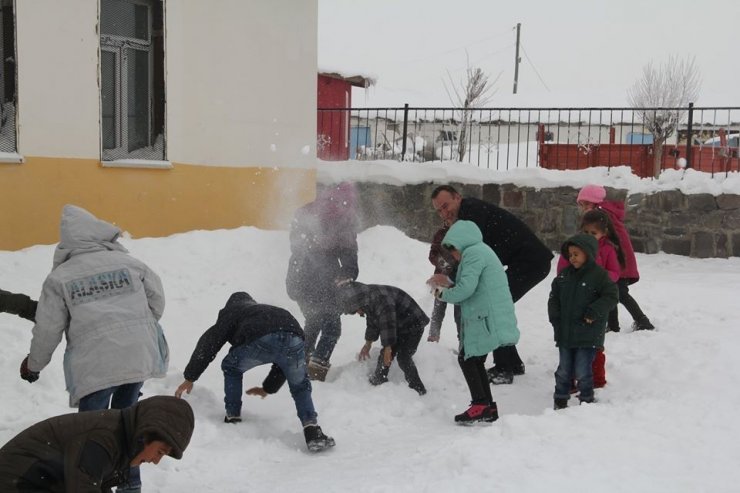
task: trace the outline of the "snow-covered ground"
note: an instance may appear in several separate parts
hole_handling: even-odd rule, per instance
[[[555,412],[551,409],[557,353],[546,318],[546,301],[552,274],[516,305],[522,336],[519,348],[528,372],[511,386],[493,387],[502,418],[491,425],[464,428],[453,424],[452,416],[466,408],[469,398],[454,352],[457,338],[449,313],[439,344],[422,341],[415,360],[429,392],[422,398],[407,387],[397,366],[392,369],[389,383],[374,389],[365,380],[371,364],[354,360],[363,342],[363,318],[346,316],[327,382],[314,384],[314,398],[322,428],[336,439],[336,448],[316,456],[307,452],[287,387],[264,400],[246,396],[242,424],[223,424],[222,378],[218,363],[225,349],[197,383],[188,399],[196,412],[196,430],[182,461],[166,458],[157,466],[142,466],[145,491],[178,492],[387,492],[453,491],[550,492],[739,492],[740,422],[736,417],[740,404],[740,366],[737,298],[740,291],[740,259],[693,259],[665,254],[637,255],[643,279],[630,290],[658,328],[652,332],[631,332],[628,314],[622,309],[622,333],[606,335],[608,387],[597,391],[598,403]],[[146,382],[145,395],[173,394],[199,335],[212,324],[230,292],[244,289],[260,301],[283,306],[303,321],[297,306],[286,297],[284,283],[289,251],[287,232],[270,232],[247,227],[229,231],[198,231],[156,239],[122,240],[131,253],[149,264],[163,278],[168,304],[162,321],[172,350],[168,377]],[[69,411],[61,366],[63,346],[33,386],[18,378],[18,366],[30,347],[31,323],[16,317],[0,314],[0,444],[37,420]],[[433,302],[423,283],[433,270],[427,259],[428,245],[408,238],[392,227],[375,227],[359,235],[360,281],[396,285],[410,292],[429,313]],[[0,252],[0,287],[37,297],[51,266],[53,246],[36,246],[17,252]],[[246,373],[246,386],[259,385],[269,369],[265,366]]]
[[[217,358],[187,398],[196,411],[196,432],[182,461],[166,459],[158,466],[143,466],[145,491],[306,491],[486,491],[733,492],[739,490],[740,425],[734,414],[740,406],[740,361],[735,354],[740,341],[735,303],[740,287],[740,259],[693,259],[663,254],[637,256],[643,278],[631,291],[658,328],[653,332],[630,332],[628,314],[622,309],[623,333],[607,335],[607,388],[597,391],[598,404],[554,412],[551,408],[557,354],[546,318],[546,300],[552,275],[516,305],[522,336],[519,348],[528,370],[514,385],[493,388],[502,418],[492,425],[467,428],[454,425],[451,417],[466,408],[469,397],[457,363],[455,331],[449,315],[439,344],[422,342],[415,358],[429,392],[424,398],[407,388],[399,370],[394,366],[389,383],[375,389],[365,381],[372,364],[355,361],[363,339],[363,318],[343,317],[344,334],[336,348],[327,382],[314,384],[314,398],[324,430],[338,441],[335,449],[319,455],[308,454],[287,388],[264,400],[245,396],[244,421],[240,426],[223,424],[222,379]],[[286,307],[302,321],[297,305],[287,298],[284,285],[289,249],[287,232],[242,228],[228,231],[196,231],[164,238],[125,239],[122,243],[159,273],[166,288],[167,306],[163,320],[172,355],[168,377],[145,384],[145,395],[173,394],[199,335],[212,324],[230,293],[245,289],[260,301]],[[537,188],[598,183],[640,194],[676,188],[685,193],[740,193],[739,174],[711,176],[693,171],[665,171],[658,180],[636,178],[626,167],[563,172],[529,168],[500,173],[455,163],[424,163],[368,162],[325,163],[319,166],[319,181],[363,180],[396,184],[424,182],[510,183]],[[0,444],[44,417],[70,412],[61,369],[63,346],[33,386],[18,378],[18,365],[29,349],[31,323],[0,313]],[[360,234],[360,281],[396,285],[410,292],[429,313],[433,302],[423,283],[433,270],[426,259],[429,245],[410,239],[392,227],[375,227]],[[16,252],[0,252],[0,287],[36,297],[51,266],[53,245],[39,245]],[[268,370],[266,366],[246,373],[245,386],[259,385]]]

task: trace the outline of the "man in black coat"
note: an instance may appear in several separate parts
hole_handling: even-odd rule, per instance
[[[436,188],[432,194],[432,204],[441,218],[450,225],[458,219],[473,221],[481,230],[484,242],[495,252],[506,269],[509,287],[514,303],[548,275],[553,257],[552,251],[540,241],[526,224],[509,212],[499,207],[476,198],[463,198],[453,186],[443,185]],[[493,384],[512,383],[514,374],[523,374],[525,369],[522,361],[515,346],[503,346],[493,351],[494,365],[488,372]]]
[[[287,310],[270,305],[257,303],[247,292],[237,292],[232,294],[224,307],[219,312],[216,323],[201,336],[184,371],[185,379],[175,392],[176,397],[181,397],[183,392],[190,393],[193,385],[227,342],[232,346],[221,365],[224,376],[224,384],[226,415],[224,419],[226,423],[241,423],[243,374],[250,369],[270,362],[272,366],[262,386],[249,389],[246,394],[264,397],[276,393],[287,380],[304,433],[308,449],[315,452],[334,445],[334,439],[325,435],[317,423],[317,415],[312,400],[312,388],[306,372],[303,332],[299,324]]]
[[[194,414],[189,404],[170,396],[153,396],[125,409],[81,412],[48,418],[24,430],[0,448],[0,491],[5,493],[18,492],[110,492],[113,487],[127,483],[129,468],[147,462],[157,464],[165,454],[180,460],[188,445],[194,428]]]
[[[26,295],[13,293],[0,289],[0,312],[14,314],[33,322],[35,321],[37,302]]]

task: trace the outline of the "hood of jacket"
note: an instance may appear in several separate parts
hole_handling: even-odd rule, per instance
[[[53,270],[73,256],[83,253],[111,250],[127,253],[126,249],[116,241],[122,232],[119,228],[98,218],[83,208],[69,204],[64,206],[60,224],[60,241],[55,249],[53,265]]]
[[[248,293],[244,292],[234,292],[229,298],[224,308],[229,310],[238,306],[250,304],[256,304],[256,301]]]
[[[366,310],[370,300],[370,290],[367,285],[357,281],[353,281],[345,284],[339,288],[339,306],[342,312],[346,314],[354,314],[360,309]]]
[[[458,220],[452,225],[442,241],[442,246],[449,245],[453,247],[458,251],[463,252],[468,246],[483,242],[483,237],[481,232],[477,225],[474,222],[466,220]]]
[[[578,234],[566,240],[561,249],[561,254],[568,260],[568,247],[572,245],[578,246],[580,248],[587,254],[588,258],[586,264],[590,264],[595,262],[598,249],[598,242],[595,237],[589,234]]]
[[[172,447],[169,456],[180,460],[189,443],[194,429],[194,415],[191,407],[186,400],[170,396],[155,396],[142,400],[133,406],[122,411],[125,426],[129,433],[129,449],[132,458],[141,450],[147,437],[163,441]]]

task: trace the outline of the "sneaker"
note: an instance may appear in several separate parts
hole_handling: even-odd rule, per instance
[[[633,323],[632,327],[634,331],[645,330],[654,330],[654,326],[649,320],[647,317],[645,317],[638,320]]]
[[[493,422],[498,419],[498,415],[496,403],[491,404],[493,405],[477,404],[473,404],[464,412],[455,416],[454,419],[457,424],[469,424],[483,422]]]
[[[308,449],[312,452],[317,452],[335,446],[335,440],[331,437],[325,435],[317,424],[310,424],[303,427],[304,435]]]
[[[311,358],[307,366],[307,373],[310,380],[319,381],[323,382],[325,379],[331,365],[327,362]]]
[[[242,418],[239,416],[232,416],[226,415],[224,418],[224,423],[234,423],[234,424],[242,422]]]
[[[513,384],[513,372],[509,371],[505,371],[501,370],[495,366],[487,370],[488,377],[490,383],[495,385],[508,384]]]
[[[560,398],[555,398],[554,401],[554,410],[559,410],[564,409],[568,407],[568,399]]]
[[[517,376],[524,375],[525,373],[525,366],[522,362],[521,364],[517,365],[514,366],[513,371],[513,375]]]

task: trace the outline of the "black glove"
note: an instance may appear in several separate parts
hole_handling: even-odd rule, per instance
[[[20,374],[21,378],[31,383],[32,383],[38,380],[40,373],[29,370],[28,365],[28,355],[22,362],[20,368]]]

